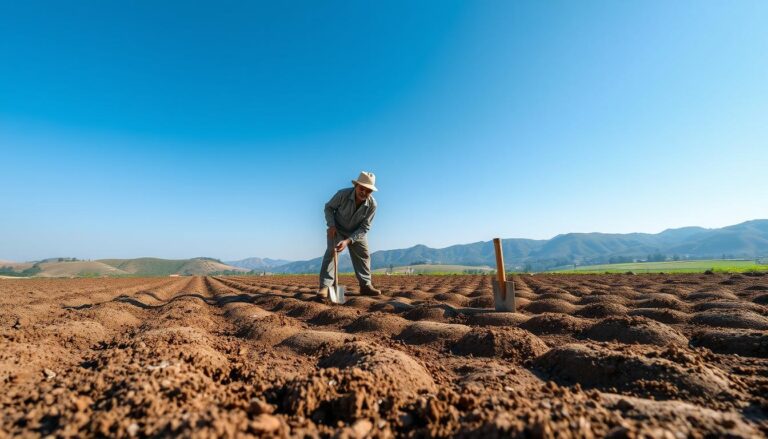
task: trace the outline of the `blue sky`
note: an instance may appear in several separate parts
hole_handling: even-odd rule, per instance
[[[54,256],[89,258],[153,256],[171,258],[210,256],[228,260],[254,256],[304,260],[321,255],[324,245],[323,203],[364,169],[377,173],[379,211],[369,238],[373,250],[409,247],[418,243],[439,247],[500,237],[548,238],[567,232],[659,232],[667,228],[692,225],[720,227],[768,215],[768,92],[768,3],[763,1],[435,2],[98,2],[0,2],[0,259],[31,260]]]

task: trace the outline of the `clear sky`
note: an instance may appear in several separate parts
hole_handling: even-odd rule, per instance
[[[500,237],[545,239],[567,232],[655,232],[682,226],[720,227],[768,215],[768,1],[385,1],[186,2],[0,1],[0,258],[19,261],[58,256],[87,258],[155,256],[169,258],[208,256],[229,260],[253,256],[304,260],[321,255],[324,245],[323,203],[364,169],[377,174],[379,210],[369,238],[373,250],[409,247],[418,243],[439,247]]]

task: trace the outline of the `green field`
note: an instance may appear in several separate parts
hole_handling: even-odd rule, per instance
[[[768,265],[759,265],[753,260],[727,260],[719,259],[717,260],[677,261],[657,262],[646,262],[579,266],[568,268],[562,267],[551,272],[567,273],[571,272],[582,273],[602,273],[606,272],[615,273],[622,273],[630,271],[637,273],[690,273],[703,272],[707,270],[712,270],[716,272],[768,271]]]
[[[483,273],[489,273],[495,270],[490,267],[484,266],[443,265],[433,264],[422,264],[418,265],[402,266],[393,267],[392,274],[463,274],[472,273],[476,274]],[[380,268],[372,271],[376,274],[384,274],[388,272],[390,268]]]

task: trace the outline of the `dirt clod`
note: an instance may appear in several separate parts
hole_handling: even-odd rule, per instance
[[[517,328],[474,328],[460,339],[452,348],[453,353],[459,355],[473,355],[477,356],[502,358],[517,364],[523,364],[524,361],[532,359],[542,354],[548,350],[547,345],[537,337],[528,331]]]

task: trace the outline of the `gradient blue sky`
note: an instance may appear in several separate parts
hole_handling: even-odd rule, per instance
[[[323,203],[364,169],[377,173],[379,211],[369,238],[373,250],[409,247],[418,243],[439,247],[500,237],[550,238],[564,232],[652,232],[688,225],[720,227],[768,215],[768,1],[638,1],[320,2],[0,1],[0,259],[31,260],[54,256],[89,258],[153,256],[171,258],[210,256],[228,260],[254,256],[303,260],[321,255],[324,245]]]

